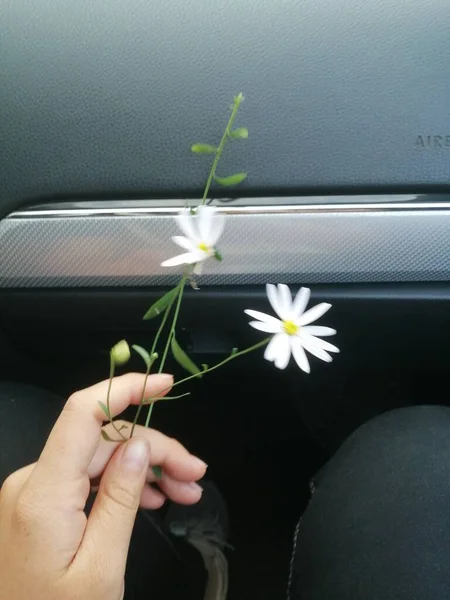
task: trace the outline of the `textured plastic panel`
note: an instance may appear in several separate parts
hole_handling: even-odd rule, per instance
[[[370,205],[350,206],[322,207],[287,207],[271,212],[270,207],[245,209],[230,208],[225,231],[219,246],[225,258],[222,264],[212,259],[207,263],[201,281],[202,285],[237,285],[260,284],[269,281],[301,284],[316,283],[446,281],[450,279],[450,206],[436,210],[415,207],[396,209]],[[169,238],[178,231],[171,215],[133,212],[129,215],[76,216],[76,210],[64,217],[26,213],[0,222],[0,286],[9,288],[26,287],[142,286],[170,284],[178,280],[180,271],[160,267],[160,262],[182,251]]]
[[[3,0],[1,10],[0,85],[0,213],[6,214],[26,200],[61,195],[108,193],[188,193],[201,188],[207,168],[203,159],[189,156],[192,141],[216,141],[224,128],[230,98],[241,89],[246,97],[238,123],[250,127],[250,142],[236,143],[221,165],[221,173],[245,169],[250,172],[244,190],[304,189],[321,186],[377,186],[449,184],[450,148],[450,5],[448,0],[210,0],[99,0]]]

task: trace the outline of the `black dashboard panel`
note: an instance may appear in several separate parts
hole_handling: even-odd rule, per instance
[[[217,141],[226,122],[228,105],[234,94],[242,90],[246,98],[238,123],[249,127],[251,139],[226,154],[220,171],[247,169],[250,175],[241,192],[250,195],[262,189],[271,194],[345,188],[410,188],[446,186],[449,180],[450,140],[450,43],[450,5],[447,0],[275,0],[172,0],[163,3],[152,0],[59,0],[3,0],[1,12],[0,64],[0,118],[2,143],[0,147],[0,212],[4,215],[21,205],[50,198],[70,196],[196,194],[202,185],[207,167],[203,159],[190,156],[191,141]]]

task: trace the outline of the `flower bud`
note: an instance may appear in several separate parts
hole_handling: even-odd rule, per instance
[[[116,366],[120,366],[126,364],[129,360],[131,355],[130,348],[126,340],[122,340],[116,344],[111,350],[111,358]]]

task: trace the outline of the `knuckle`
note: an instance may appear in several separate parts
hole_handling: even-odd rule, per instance
[[[103,491],[104,499],[103,503],[105,507],[114,507],[113,510],[126,511],[136,511],[139,505],[139,497],[123,483],[116,481],[105,485]]]
[[[65,407],[66,410],[76,410],[80,408],[84,403],[83,399],[83,395],[80,391],[76,391],[70,396],[66,402]]]
[[[163,443],[168,446],[175,448],[179,443],[176,438],[160,433],[162,432],[157,432],[159,436],[163,436],[161,438],[162,443]]]
[[[170,453],[178,453],[182,452],[183,453],[187,452],[184,446],[176,439],[170,436],[167,440],[168,445],[170,448]]]

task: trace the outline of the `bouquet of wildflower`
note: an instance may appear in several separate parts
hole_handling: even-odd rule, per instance
[[[201,202],[198,206],[186,208],[175,217],[176,223],[182,234],[172,237],[173,242],[183,249],[182,253],[163,262],[161,266],[169,268],[183,267],[179,283],[154,303],[144,316],[144,320],[160,318],[161,322],[150,350],[134,344],[132,348],[144,360],[147,378],[153,368],[159,373],[163,371],[169,352],[189,374],[170,385],[172,390],[185,385],[192,379],[202,377],[249,353],[265,347],[264,358],[272,363],[279,369],[286,369],[292,357],[302,371],[309,373],[310,367],[306,351],[320,359],[329,362],[333,359],[330,353],[339,352],[338,348],[322,338],[335,335],[336,331],[324,325],[311,325],[331,308],[329,303],[321,303],[306,311],[310,296],[310,289],[302,287],[293,298],[288,286],[284,284],[273,285],[268,283],[266,287],[268,301],[275,315],[267,314],[250,309],[244,311],[251,319],[249,326],[268,335],[250,347],[240,350],[232,348],[228,356],[216,364],[199,366],[190,358],[177,341],[177,323],[185,288],[189,285],[198,290],[197,282],[206,261],[211,260],[221,261],[226,258],[221,255],[218,245],[226,225],[225,214],[207,203],[213,181],[222,186],[232,186],[241,183],[248,173],[242,172],[227,176],[218,176],[217,169],[224,148],[229,140],[243,140],[248,138],[247,127],[232,128],[244,96],[240,93],[234,99],[231,109],[231,116],[218,146],[198,142],[190,148],[194,153],[214,156]],[[169,389],[161,391],[157,396],[145,397],[146,379],[131,430],[127,432],[126,425],[116,426],[110,412],[109,394],[116,367],[129,361],[131,351],[127,342],[123,340],[112,348],[110,355],[110,384],[106,402],[98,402],[120,441],[131,437],[143,409],[148,408],[144,425],[149,426],[155,402],[163,398],[167,400],[188,396],[188,392],[170,396],[164,395]],[[113,440],[104,429],[102,435],[108,440]],[[153,469],[158,477],[158,469]]]

